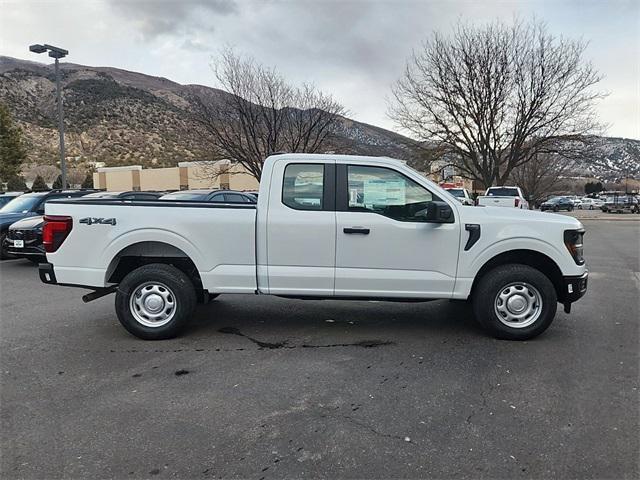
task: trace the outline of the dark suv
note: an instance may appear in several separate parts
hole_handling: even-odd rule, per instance
[[[55,190],[46,192],[34,192],[21,195],[13,199],[0,209],[0,259],[8,258],[8,254],[5,248],[6,243],[5,241],[9,227],[14,223],[20,220],[30,217],[40,216],[44,214],[44,207],[45,203],[53,199],[70,198],[79,197],[95,191],[96,190]]]

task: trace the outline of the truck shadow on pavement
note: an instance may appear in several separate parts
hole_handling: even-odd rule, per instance
[[[206,337],[213,335],[237,336],[255,345],[262,350],[345,347],[372,348],[391,346],[409,340],[427,336],[442,339],[471,340],[487,336],[474,319],[469,305],[462,302],[452,302],[445,300],[415,303],[321,300],[288,300],[270,297],[244,297],[236,295],[222,295],[212,303],[200,306],[184,336],[191,338]]]

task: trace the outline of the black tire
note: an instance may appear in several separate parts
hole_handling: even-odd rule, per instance
[[[568,212],[569,212],[573,211],[574,207],[573,206],[569,206],[568,208]]]
[[[559,207],[558,206],[554,206],[553,209],[554,212],[558,212],[559,211]]]
[[[474,314],[479,323],[495,338],[509,340],[526,340],[534,338],[544,332],[551,324],[555,316],[557,308],[557,296],[554,286],[547,276],[535,268],[526,265],[516,264],[507,264],[495,268],[483,276],[474,290],[472,298]],[[527,325],[525,321],[522,327],[514,327],[503,323],[499,315],[497,303],[499,294],[515,289],[515,294],[521,294],[513,284],[526,284],[534,289],[539,296],[541,305],[537,314],[531,323]],[[536,297],[532,295],[526,297],[532,299]]]
[[[196,305],[196,292],[192,281],[182,271],[171,265],[163,264],[150,264],[138,268],[126,275],[117,288],[115,302],[116,313],[121,324],[133,335],[145,340],[159,340],[172,338],[180,334],[187,325]],[[159,315],[166,317],[164,320],[154,321],[145,309],[147,303],[145,299],[155,301],[154,306],[161,303]],[[132,298],[135,295],[144,304],[142,311]],[[154,327],[153,323],[159,323]],[[156,296],[151,299],[152,294]],[[137,311],[135,316],[133,310]],[[150,290],[145,294],[146,289]]]

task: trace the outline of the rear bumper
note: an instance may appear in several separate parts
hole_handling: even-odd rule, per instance
[[[57,282],[54,270],[54,266],[50,263],[39,263],[39,277],[43,283],[52,284],[57,284]]]
[[[561,303],[568,304],[575,302],[586,294],[588,282],[588,271],[579,276],[564,276],[564,297]]]

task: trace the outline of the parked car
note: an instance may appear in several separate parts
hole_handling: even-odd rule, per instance
[[[513,207],[523,209],[529,209],[529,204],[525,198],[523,193],[519,186],[500,186],[498,187],[491,187],[487,189],[484,196],[479,196],[477,199],[477,204],[482,206]]]
[[[601,200],[597,198],[584,197],[583,199],[582,197],[581,203],[579,208],[582,209],[586,209],[590,210],[599,209],[604,205],[604,201]]]
[[[27,193],[16,197],[0,209],[0,258],[7,258],[8,255],[4,248],[6,235],[10,225],[21,219],[29,217],[43,215],[45,210],[45,204],[54,199],[73,198],[85,195],[94,190],[51,190],[53,191]]]
[[[576,208],[581,208],[582,203],[582,199],[575,195],[568,195],[564,197],[567,198],[573,203],[575,209]]]
[[[0,208],[1,208],[9,202],[15,198],[18,197],[24,193],[25,192],[0,192]]]
[[[156,200],[165,194],[164,192],[138,191],[129,191],[113,192],[101,191],[88,194],[80,198],[85,199],[97,198],[108,199],[133,200]]]
[[[565,210],[570,212],[574,210],[574,204],[572,200],[566,197],[553,197],[548,200],[542,203],[540,207],[540,211],[545,211],[550,210],[556,212],[561,210]]]
[[[464,205],[474,205],[474,202],[466,188],[445,188],[445,190],[455,197],[459,201]]]
[[[19,258],[25,258],[35,263],[46,262],[46,256],[42,241],[42,228],[44,223],[43,216],[34,216],[22,219],[10,225],[2,246],[5,251],[10,255]]]
[[[258,204],[167,201],[133,204],[125,208],[102,199],[78,202],[59,200],[47,203],[43,235],[48,263],[39,264],[40,279],[49,284],[75,285],[95,290],[84,296],[85,302],[115,292],[115,310],[122,325],[132,334],[147,340],[176,337],[187,325],[197,303],[223,293],[264,294],[298,298],[425,300],[434,299],[470,299],[477,319],[497,338],[526,340],[541,334],[553,321],[559,301],[569,313],[571,304],[586,293],[588,274],[583,256],[583,225],[574,218],[510,209],[466,208],[435,184],[401,162],[383,157],[306,154],[281,154],[265,159]]]
[[[623,213],[627,212],[632,213],[640,213],[640,205],[638,200],[635,196],[627,195],[620,196],[616,196],[608,197],[601,209],[603,212],[616,213]]]
[[[191,201],[221,203],[242,203],[253,204],[257,203],[257,198],[249,194],[237,191],[227,190],[185,190],[173,192],[162,196],[161,195],[160,200]]]

